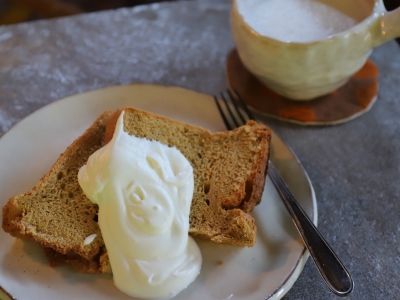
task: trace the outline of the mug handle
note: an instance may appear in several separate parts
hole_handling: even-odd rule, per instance
[[[375,19],[374,26],[372,28],[373,44],[373,48],[395,38],[400,37],[400,7],[390,12],[381,12]]]

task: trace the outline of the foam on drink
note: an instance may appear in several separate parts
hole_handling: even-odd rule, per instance
[[[316,41],[347,30],[359,22],[353,17],[326,3],[310,0],[238,0],[238,10],[248,24],[258,33],[285,42],[298,42],[302,43]]]

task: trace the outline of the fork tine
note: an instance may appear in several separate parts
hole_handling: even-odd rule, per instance
[[[243,124],[241,125],[244,125],[247,121],[250,118],[243,115],[240,108],[239,109],[240,101],[238,104],[238,100],[236,98],[228,88],[227,92],[228,96],[229,96],[230,100],[234,106],[235,110],[237,114],[241,120]]]
[[[234,91],[235,95],[236,93],[237,99],[242,106],[249,117],[249,119],[254,120],[255,120],[255,118],[251,111],[249,109],[245,101],[244,100],[237,91],[235,88]]]
[[[217,106],[219,112],[222,118],[227,129],[231,130],[246,124],[247,120],[255,120],[253,115],[249,110],[246,104],[235,89],[233,92],[228,89],[226,93],[221,93],[220,95],[221,101],[218,97],[214,96],[214,100]],[[221,102],[224,102],[225,109],[223,109]],[[229,96],[227,98],[226,94]]]
[[[222,92],[221,94],[221,98],[222,98],[224,102],[228,112],[234,124],[234,128],[239,127],[240,127],[241,124],[238,121],[231,109],[231,107],[228,102],[224,94]]]
[[[230,124],[221,106],[219,102],[220,102],[216,96],[214,96],[214,100],[216,104],[219,111],[220,115],[222,118],[226,128],[229,130],[232,130],[233,128]],[[225,104],[226,106],[226,103]]]

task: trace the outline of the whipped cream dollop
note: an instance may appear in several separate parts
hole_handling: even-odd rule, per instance
[[[89,157],[87,164],[79,170],[78,181],[84,192],[91,201],[99,205],[98,221],[108,253],[113,273],[114,283],[123,292],[133,297],[145,299],[160,299],[171,298],[189,285],[200,272],[202,260],[201,252],[193,239],[188,235],[189,225],[189,216],[194,186],[193,170],[187,159],[175,148],[169,147],[159,142],[131,136],[123,130],[123,111],[118,119],[112,140]]]

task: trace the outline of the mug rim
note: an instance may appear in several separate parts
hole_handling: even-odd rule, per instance
[[[313,41],[307,42],[282,41],[259,33],[246,22],[243,16],[239,11],[237,4],[238,0],[233,0],[231,7],[232,13],[236,13],[242,21],[244,28],[248,31],[253,35],[262,40],[268,40],[277,43],[291,45],[306,46],[330,41],[340,38],[345,35],[349,34],[350,31],[357,31],[360,27],[364,27],[365,23],[370,23],[379,16],[383,12],[379,9],[382,5],[384,9],[385,8],[383,4],[382,0],[374,0],[374,5],[371,13],[364,19],[360,22],[348,29],[347,30],[330,35],[324,38]]]

